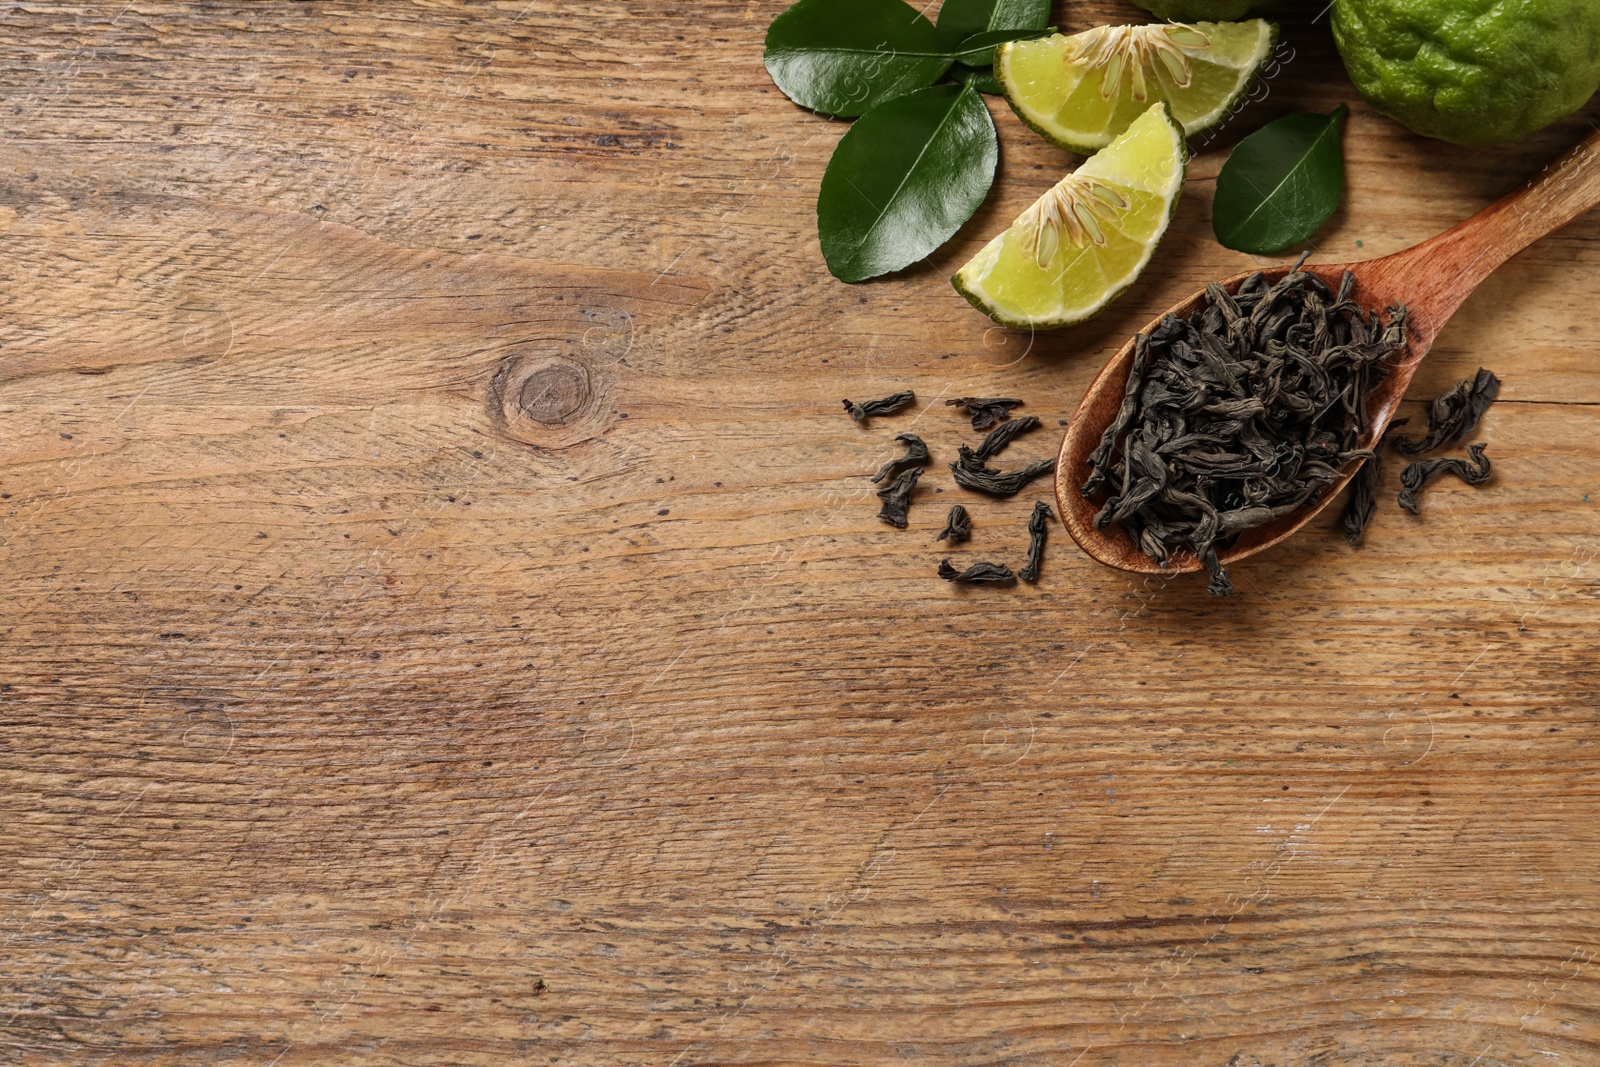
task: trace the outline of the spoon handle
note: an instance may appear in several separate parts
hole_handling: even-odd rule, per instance
[[[1594,133],[1539,173],[1530,182],[1449,231],[1390,258],[1392,276],[1417,297],[1412,308],[1426,312],[1427,323],[1418,323],[1430,331],[1429,342],[1450,316],[1489,275],[1511,257],[1600,204],[1600,132]]]

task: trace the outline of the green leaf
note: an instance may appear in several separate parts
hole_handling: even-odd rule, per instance
[[[1034,29],[1014,29],[985,31],[971,36],[960,43],[956,49],[956,61],[969,66],[993,66],[996,49],[1004,43],[1034,38],[1055,32],[1054,26]]]
[[[993,122],[978,92],[970,86],[942,85],[924,89],[882,104],[858,120],[840,141],[822,180],[818,204],[819,239],[831,273],[845,282],[857,282],[907,267],[932,253],[959,230],[987,196],[998,160],[998,140]]]
[[[1219,242],[1232,250],[1256,254],[1272,254],[1309,239],[1337,209],[1344,186],[1344,163],[1340,132],[1349,107],[1342,105],[1330,115],[1294,114],[1274,121],[1241,141],[1219,173],[1213,208],[1213,229]]]
[[[877,104],[936,82],[953,61],[951,51],[930,22],[901,0],[800,0],[773,21],[767,33],[764,65],[778,87],[794,102],[822,113],[846,117],[860,116]]]
[[[945,0],[938,17],[938,29],[946,43],[953,46],[980,32],[1004,30],[1042,30],[1050,19],[1050,0]]]
[[[990,95],[1003,95],[1003,90],[991,67],[976,67],[958,63],[951,68],[950,74],[960,84],[972,86],[980,92]]]

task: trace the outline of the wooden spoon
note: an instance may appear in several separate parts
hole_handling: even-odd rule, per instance
[[[1380,310],[1398,303],[1409,308],[1408,347],[1400,362],[1370,394],[1368,406],[1371,422],[1359,447],[1372,448],[1387,428],[1417,369],[1450,316],[1491,273],[1511,257],[1600,203],[1600,133],[1595,133],[1527,184],[1449,231],[1408,250],[1379,259],[1348,265],[1307,265],[1302,269],[1319,276],[1336,292],[1344,270],[1355,274],[1354,299],[1363,307]],[[1072,537],[1096,560],[1124,571],[1158,574],[1192,572],[1202,568],[1192,553],[1176,553],[1164,568],[1137,547],[1118,523],[1097,530],[1092,520],[1101,505],[1084,497],[1080,489],[1090,475],[1088,459],[1120,407],[1135,347],[1131,338],[1091,384],[1065,436],[1056,471],[1055,488],[1061,514]],[[1298,512],[1246,532],[1219,557],[1224,566],[1270,547],[1294,534],[1336,497],[1361,465],[1356,463],[1339,481]],[[1166,313],[1186,316],[1206,305],[1203,289],[1176,304]],[[1292,268],[1284,266],[1264,270],[1268,284],[1281,280]],[[1248,274],[1241,274],[1220,283],[1234,293]],[[1164,316],[1158,316],[1143,330],[1150,333]]]

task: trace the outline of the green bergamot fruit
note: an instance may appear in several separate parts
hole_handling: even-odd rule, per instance
[[[1600,3],[1595,0],[1520,0],[1485,4],[1484,0],[1335,0],[1333,23],[1336,42],[1352,80],[1369,103],[1419,133],[1461,144],[1480,145],[1516,140],[1576,111],[1600,88]]]

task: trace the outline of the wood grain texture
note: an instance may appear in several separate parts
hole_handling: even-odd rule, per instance
[[[1407,408],[1487,364],[1507,383],[1481,432],[1500,475],[1489,487],[1430,489],[1420,521],[1387,507],[1358,552],[1320,525],[1238,569],[1239,597],[1213,603],[1198,579],[1138,579],[1092,564],[1057,531],[1038,587],[963,591],[933,578],[945,506],[960,498],[974,511],[973,557],[1020,561],[1031,499],[971,501],[939,464],[971,437],[939,397],[1014,394],[1056,428],[1013,445],[1016,455],[1051,455],[1059,426],[1125,333],[1189,290],[1252,265],[1209,237],[1210,188],[1228,142],[1272,116],[1355,99],[1320,22],[1288,20],[1288,58],[1260,101],[1198,154],[1171,233],[1148,275],[1097,323],[1033,339],[988,328],[943,279],[1072,163],[993,104],[1004,155],[990,204],[924,268],[859,288],[826,277],[814,237],[814,193],[842,125],[796,110],[764,77],[760,40],[782,0],[331,4],[107,2],[0,5],[0,74],[9,106],[0,156],[0,568],[0,1062],[23,1064],[1049,1065],[1063,1067],[1498,1067],[1600,1062],[1600,667],[1600,393],[1593,319],[1600,221],[1591,215],[1516,258],[1445,329]],[[1441,231],[1518,185],[1594,126],[1596,108],[1506,149],[1468,150],[1421,140],[1356,105],[1348,137],[1351,195],[1315,248],[1323,262],[1394,252]],[[904,533],[877,523],[869,475],[913,427],[937,456]],[[857,427],[838,401],[915,387],[919,411]],[[1119,1],[1084,0],[1054,11],[1070,29],[1137,14]]]

